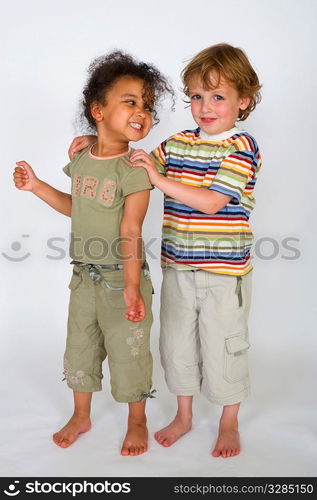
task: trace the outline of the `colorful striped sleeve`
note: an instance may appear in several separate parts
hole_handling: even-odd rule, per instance
[[[168,141],[164,141],[155,149],[151,152],[151,155],[155,162],[158,170],[161,174],[165,175],[166,157],[166,142]]]
[[[224,158],[220,165],[212,183],[209,189],[213,190],[232,197],[239,203],[248,183],[253,180],[258,169],[259,165],[259,155],[254,143],[249,141],[247,149],[239,149],[246,146],[245,138],[240,137],[238,141],[235,142],[236,150]]]

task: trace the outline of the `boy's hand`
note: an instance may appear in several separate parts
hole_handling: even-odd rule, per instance
[[[85,135],[83,136],[78,136],[74,138],[68,150],[68,155],[71,161],[73,158],[75,153],[79,152],[90,145],[94,144],[98,138],[94,135]]]
[[[14,171],[13,177],[16,188],[27,191],[35,192],[37,187],[39,186],[41,181],[37,178],[33,170],[29,164],[24,161],[16,162],[17,166]]]
[[[159,174],[154,161],[151,156],[144,151],[145,150],[139,149],[141,150],[134,150],[130,157],[130,160],[134,167],[142,167],[146,169],[151,183],[155,186],[157,181],[161,178],[161,174]]]
[[[133,285],[125,286],[124,293],[124,299],[127,306],[127,311],[124,315],[125,318],[133,322],[139,322],[144,320],[145,316],[145,306],[144,301],[141,294],[138,286]]]

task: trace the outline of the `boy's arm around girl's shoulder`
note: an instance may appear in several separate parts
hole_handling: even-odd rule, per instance
[[[163,175],[152,177],[154,186],[155,186],[168,196],[179,201],[189,207],[197,210],[203,213],[211,215],[216,213],[229,203],[232,197],[217,192],[206,189],[200,189],[199,187],[187,185],[170,178],[166,178],[166,160],[170,142],[183,140],[185,135],[191,134],[191,138],[196,136],[196,130],[185,130],[168,138],[164,141],[155,149],[151,152],[150,157],[154,163],[157,171]]]
[[[215,214],[229,203],[234,196],[234,192],[224,190],[214,189],[212,184],[209,189],[200,189],[200,187],[196,187],[177,182],[173,179],[169,179],[159,175],[154,185],[167,195],[181,202],[186,205],[209,215]],[[248,159],[248,173],[245,184],[259,171],[261,164],[261,157],[256,140],[248,133],[242,132],[236,139],[232,149],[241,154],[243,159]],[[192,138],[196,135],[197,130],[190,131],[186,130],[169,138],[152,151],[151,156],[155,163],[158,171],[164,175],[166,175],[165,165],[166,161],[166,155],[168,151],[168,142],[181,139],[190,133]],[[220,165],[219,170],[219,175],[222,169]],[[242,189],[241,182],[238,189]],[[225,164],[228,160],[228,156],[224,162]]]
[[[56,189],[38,178],[30,165],[24,161],[16,162],[17,166],[15,169],[13,176],[15,185],[19,190],[30,191],[60,213],[67,216],[71,216],[72,200],[70,194],[62,192]]]

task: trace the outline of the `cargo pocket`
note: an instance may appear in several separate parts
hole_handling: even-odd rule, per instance
[[[73,270],[73,274],[70,282],[68,286],[69,289],[73,291],[77,289],[82,280],[82,270],[77,268],[74,268]]]
[[[124,281],[123,271],[115,271],[103,274],[103,285],[105,292],[105,294],[110,306],[117,309],[124,309],[127,307],[124,300],[123,293],[125,284]]]
[[[224,360],[224,377],[228,382],[232,383],[237,382],[242,380],[248,376],[248,367],[247,352],[250,346],[245,334],[239,334],[225,339]]]

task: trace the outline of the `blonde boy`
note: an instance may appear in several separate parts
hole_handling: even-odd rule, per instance
[[[169,446],[192,428],[192,397],[202,391],[210,401],[223,406],[217,441],[212,452],[213,456],[231,457],[239,453],[238,413],[240,404],[249,394],[249,380],[247,358],[249,343],[247,322],[250,306],[252,265],[250,255],[252,233],[249,224],[249,215],[255,204],[253,193],[261,161],[258,146],[253,137],[236,127],[236,121],[245,120],[260,100],[260,86],[258,78],[246,55],[241,49],[225,44],[219,44],[204,49],[193,58],[182,72],[185,96],[189,97],[192,115],[198,126],[196,130],[186,130],[176,134],[165,141],[149,155],[139,149],[130,157],[135,166],[143,166],[148,172],[151,183],[165,193],[162,246],[163,279],[161,297],[161,315],[160,353],[168,388],[177,396],[178,404],[177,414],[171,424],[156,433],[154,438],[164,446]]]

